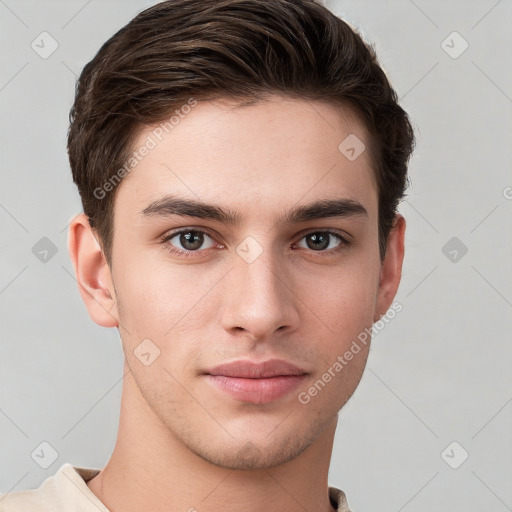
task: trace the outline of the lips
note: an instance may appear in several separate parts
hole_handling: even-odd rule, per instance
[[[285,396],[298,386],[305,378],[308,372],[287,361],[277,359],[273,359],[258,363],[246,360],[239,360],[217,366],[206,371],[206,378],[208,382],[220,390],[239,401],[256,404],[269,403]]]
[[[286,361],[277,359],[273,359],[258,363],[246,360],[240,360],[220,365],[205,372],[211,375],[222,375],[228,377],[253,378],[264,378],[280,376],[301,375],[307,373],[302,369]]]

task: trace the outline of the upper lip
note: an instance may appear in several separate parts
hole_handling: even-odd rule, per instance
[[[264,378],[280,376],[299,375],[307,374],[307,372],[295,365],[284,360],[276,359],[272,359],[261,362],[253,362],[249,360],[238,360],[219,365],[206,371],[207,374],[221,376],[245,378]]]

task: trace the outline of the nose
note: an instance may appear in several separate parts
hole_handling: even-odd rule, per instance
[[[225,299],[222,303],[221,321],[223,328],[231,334],[237,336],[243,334],[253,340],[266,340],[272,338],[277,331],[290,332],[297,328],[299,320],[298,304],[301,302],[294,291],[293,277],[291,269],[286,269],[283,261],[278,261],[278,255],[266,249],[252,261],[238,256],[234,258],[234,266],[224,282],[225,290]]]

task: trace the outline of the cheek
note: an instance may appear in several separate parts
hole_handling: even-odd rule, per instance
[[[342,406],[350,397],[358,385],[366,364],[371,340],[370,336],[376,297],[376,284],[378,276],[367,266],[354,266],[340,270],[336,278],[325,282],[323,294],[317,293],[308,300],[321,322],[315,321],[316,326],[321,330],[315,344],[319,362],[313,381],[315,389],[311,389],[312,396],[316,393],[323,395],[317,399],[323,402],[333,401],[334,409]]]
[[[209,307],[208,293],[219,279],[217,275],[198,278],[197,271],[193,266],[165,265],[154,260],[145,264],[125,259],[123,269],[119,268],[116,278],[120,283],[115,287],[118,293],[119,313],[120,323],[126,328],[122,335],[125,352],[133,358],[133,352],[143,340],[148,339],[155,344],[159,352],[158,363],[155,367],[162,365],[174,374],[180,374],[186,368],[195,368],[194,354],[201,350],[195,345],[200,343],[206,326],[210,324],[213,316],[217,314],[218,309]]]
[[[301,294],[312,313],[320,320],[332,338],[339,333],[339,340],[346,340],[357,335],[362,330],[372,325],[377,294],[378,273],[376,269],[362,263],[357,265],[343,265],[335,272],[331,271],[324,276],[316,275],[303,282]]]
[[[368,283],[361,281],[355,283],[345,283],[336,290],[336,298],[326,305],[325,309],[329,320],[329,327],[333,332],[342,333],[344,339],[356,337],[359,332],[372,324],[374,307],[376,294],[374,288]]]
[[[116,278],[119,283],[116,287],[122,307],[120,312],[121,320],[129,327],[143,335],[151,334],[158,337],[165,335],[188,311],[193,312],[193,304],[199,300],[195,297],[201,294],[202,281],[198,279],[191,279],[191,273],[178,266],[173,268],[155,260],[145,261],[141,259],[137,261],[133,258],[126,258],[118,270]],[[145,329],[150,332],[140,332]]]

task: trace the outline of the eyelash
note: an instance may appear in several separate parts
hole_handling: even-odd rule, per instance
[[[196,233],[204,233],[215,241],[214,236],[208,232],[203,230],[192,228],[184,228],[179,230],[164,234],[160,239],[160,241],[171,254],[187,257],[193,257],[202,250],[188,251],[184,251],[176,248],[169,244],[169,241],[181,234],[193,232]],[[352,242],[347,239],[337,232],[329,229],[323,230],[312,230],[302,235],[299,241],[308,236],[309,235],[322,233],[331,235],[338,239],[341,242],[339,246],[328,251],[324,250],[320,251],[310,251],[314,253],[331,255],[341,253],[351,247]]]

